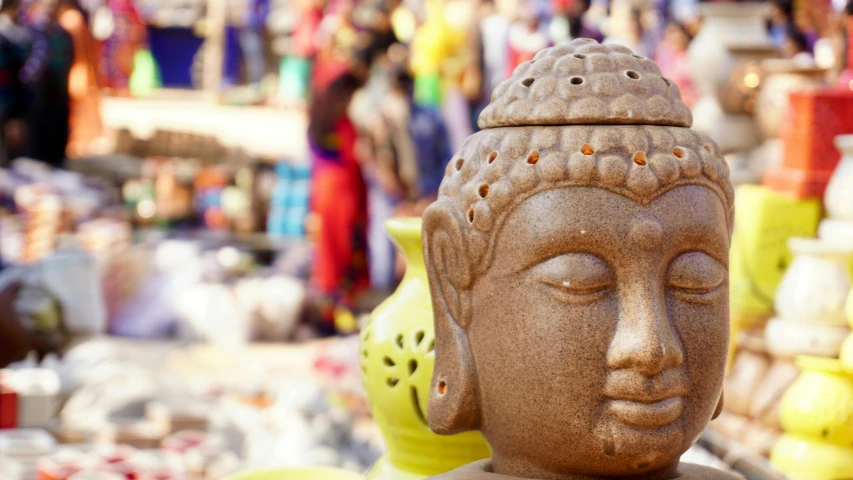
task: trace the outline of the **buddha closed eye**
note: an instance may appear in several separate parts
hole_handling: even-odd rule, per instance
[[[587,253],[567,253],[546,260],[534,266],[530,270],[537,280],[549,288],[556,299],[568,303],[588,303],[603,299],[615,291],[617,275],[606,261],[595,255]],[[672,295],[679,300],[701,303],[713,300],[714,295],[719,293],[727,275],[726,269],[716,260],[706,253],[694,251],[681,254],[670,263],[666,281]]]

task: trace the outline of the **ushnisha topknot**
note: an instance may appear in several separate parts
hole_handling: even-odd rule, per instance
[[[688,127],[692,126],[692,113],[682,102],[680,91],[674,82],[662,76],[659,68],[652,60],[635,54],[628,48],[620,45],[602,45],[592,39],[577,39],[570,42],[540,51],[533,60],[519,65],[511,77],[498,85],[493,92],[491,103],[479,116],[479,126],[484,129],[506,126],[607,124],[612,125],[654,125]]]
[[[449,163],[436,200],[424,214],[425,254],[437,261],[431,250],[443,245],[446,234],[465,240],[451,248],[441,247],[444,262],[451,262],[460,285],[465,285],[489,268],[496,236],[506,216],[525,199],[545,190],[569,187],[593,187],[609,190],[644,205],[670,190],[683,185],[703,185],[716,193],[726,210],[730,232],[733,224],[734,190],[729,179],[729,168],[715,143],[707,136],[689,128],[693,117],[681,101],[678,87],[661,77],[658,67],[650,60],[632,54],[626,47],[601,45],[591,39],[580,39],[539,52],[533,62],[520,65],[511,78],[497,87],[491,103],[480,116],[481,131],[469,137]],[[568,98],[566,84],[584,89],[581,93]],[[547,96],[535,85],[556,85]],[[571,84],[574,78],[583,78],[581,85]],[[628,81],[640,86],[618,87]],[[523,86],[527,78],[535,79],[531,85]],[[640,75],[636,81],[630,72]],[[520,88],[530,89],[519,95]]]

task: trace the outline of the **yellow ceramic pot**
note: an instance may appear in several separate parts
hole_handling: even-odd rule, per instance
[[[356,473],[339,469],[316,467],[310,468],[288,468],[264,470],[240,473],[225,478],[224,480],[362,480],[362,476]]]
[[[853,478],[853,450],[848,446],[843,446],[818,440],[805,438],[786,434],[781,437],[774,447],[770,455],[770,461],[779,470],[789,478],[797,480],[835,480],[847,478]]]
[[[780,404],[780,418],[782,426],[786,433],[836,444],[849,448],[853,442],[853,378],[843,370],[841,362],[835,359],[801,356],[796,358],[796,364],[803,372],[785,393]]]
[[[361,334],[360,359],[364,384],[373,415],[381,430],[389,451],[367,473],[367,480],[418,480],[445,472],[471,462],[491,456],[487,444],[478,432],[470,432],[452,436],[440,436],[431,432],[425,419],[429,388],[434,366],[434,333],[432,309],[421,243],[421,220],[416,218],[390,220],[385,226],[391,237],[408,261],[407,271],[397,290],[373,312]]]

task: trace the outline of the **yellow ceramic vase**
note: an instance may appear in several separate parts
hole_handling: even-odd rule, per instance
[[[451,436],[440,436],[431,432],[425,419],[430,384],[434,366],[434,333],[432,309],[421,243],[421,220],[417,218],[392,219],[385,224],[389,234],[408,262],[407,272],[397,290],[373,312],[361,334],[360,360],[365,388],[373,415],[382,432],[389,451],[367,473],[367,480],[420,480],[490,456],[488,445],[479,433],[472,432]]]
[[[846,338],[846,339],[842,345],[840,356],[841,363],[847,372],[853,374],[853,333]],[[853,291],[851,291],[846,304],[846,314],[850,327],[853,328]]]
[[[842,446],[812,438],[807,438],[785,434],[778,441],[771,452],[770,460],[773,465],[790,479],[801,480],[835,480],[847,478],[853,478],[853,450],[848,446]]]
[[[780,421],[786,433],[773,449],[770,461],[781,471],[790,477],[802,480],[831,480],[841,478],[853,478],[853,388],[853,378],[845,372],[840,361],[828,358],[801,356],[795,360],[802,373],[786,392],[780,403]]]

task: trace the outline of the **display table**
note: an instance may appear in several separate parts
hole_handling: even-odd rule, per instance
[[[306,140],[307,119],[303,110],[279,109],[264,107],[238,107],[219,105],[201,92],[188,90],[165,90],[158,92],[156,97],[142,99],[107,97],[103,98],[101,110],[104,122],[108,129],[115,131],[126,129],[136,138],[150,139],[157,130],[216,137],[223,146],[242,149],[251,156],[273,160],[287,158],[299,161],[307,153]]]

